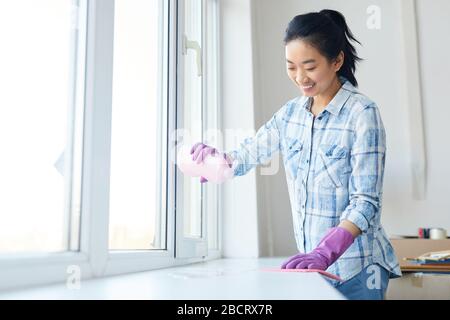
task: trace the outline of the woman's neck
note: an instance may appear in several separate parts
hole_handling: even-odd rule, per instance
[[[312,107],[311,108],[311,112],[316,116],[322,112],[337,93],[340,89],[342,85],[338,78],[337,76],[329,88],[323,93],[313,97]]]

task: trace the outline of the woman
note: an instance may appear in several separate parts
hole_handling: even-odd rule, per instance
[[[380,223],[383,179],[386,149],[385,132],[377,105],[366,96],[357,91],[357,81],[354,75],[356,64],[360,59],[350,41],[357,41],[347,26],[344,16],[335,10],[323,10],[296,16],[289,24],[284,38],[288,76],[304,95],[288,102],[265,124],[258,131],[255,137],[243,140],[239,149],[222,154],[234,168],[235,177],[243,175],[257,165],[267,162],[276,151],[281,151],[285,167],[292,210],[295,233],[299,253],[285,261],[281,267],[289,269],[321,269],[338,275],[344,282],[328,280],[348,299],[384,299],[389,279],[402,276],[391,245]],[[198,142],[192,148],[193,159],[200,163],[206,155],[219,151],[214,148]]]

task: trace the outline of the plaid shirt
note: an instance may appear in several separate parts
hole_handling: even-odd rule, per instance
[[[259,129],[254,137],[245,138],[238,149],[227,152],[233,159],[234,176],[241,176],[247,173],[257,165],[267,163],[277,151],[281,151],[286,175],[289,195],[291,203],[295,237],[298,249],[302,253],[309,252],[315,248],[329,229],[338,225],[343,220],[349,220],[363,232],[338,260],[326,270],[337,275],[345,281],[353,277],[370,264],[377,263],[389,271],[392,277],[401,276],[400,268],[392,247],[380,222],[382,202],[382,190],[386,150],[385,131],[378,108],[375,103],[361,93],[344,77],[340,77],[343,85],[325,109],[315,117],[310,111],[312,99],[304,96],[298,97],[288,102],[266,123]]]

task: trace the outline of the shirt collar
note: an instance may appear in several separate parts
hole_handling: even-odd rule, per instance
[[[336,94],[324,110],[325,110],[336,116],[337,116],[344,105],[352,93],[358,93],[357,89],[343,76],[339,76],[340,82],[341,80],[342,85]],[[304,108],[309,111],[310,105],[312,98],[308,97],[303,105]]]

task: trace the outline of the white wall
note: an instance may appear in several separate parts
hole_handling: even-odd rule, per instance
[[[422,89],[428,164],[428,193],[425,201],[410,201],[405,197],[397,199],[392,199],[390,210],[386,216],[386,221],[395,232],[412,233],[420,226],[443,226],[450,234],[450,169],[448,160],[450,156],[450,144],[447,139],[449,126],[447,121],[450,117],[450,110],[446,96],[450,91],[450,63],[448,59],[450,48],[448,37],[450,30],[450,22],[448,18],[450,11],[450,2],[445,0],[419,0],[417,5],[418,15],[418,27],[421,61]],[[394,210],[398,212],[396,216],[392,213]]]
[[[222,92],[221,109],[222,126],[225,132],[229,132],[233,130],[254,130],[253,74],[252,55],[251,0],[226,0],[220,1],[221,23],[221,55],[222,59],[221,74],[221,87]],[[246,175],[232,180],[222,186],[222,234],[223,256],[228,257],[255,257],[259,256],[256,184],[255,172],[253,171]],[[238,146],[239,141],[225,134],[225,149],[229,150]]]
[[[358,54],[364,59],[356,73],[360,90],[374,100],[379,106],[387,133],[387,152],[382,220],[388,234],[416,234],[419,226],[445,227],[450,233],[450,170],[446,162],[450,153],[446,139],[445,122],[450,116],[450,110],[446,104],[444,93],[450,89],[450,82],[447,78],[450,71],[450,64],[447,59],[450,43],[445,40],[450,29],[450,22],[446,17],[450,9],[450,2],[445,0],[417,0],[420,60],[420,66],[428,167],[427,199],[421,201],[413,199],[411,188],[410,148],[408,132],[408,106],[402,98],[404,75],[401,68],[403,57],[400,12],[400,0],[369,1],[365,0],[317,0],[313,1],[299,0],[253,0],[252,5],[252,39],[233,39],[228,35],[224,45],[232,46],[223,52],[234,52],[233,58],[225,59],[225,67],[238,63],[244,58],[248,64],[248,46],[253,42],[253,75],[243,74],[251,71],[246,67],[230,81],[231,87],[224,83],[224,108],[228,124],[250,126],[253,111],[254,129],[258,128],[288,100],[300,94],[287,77],[285,70],[283,36],[287,24],[295,15],[327,8],[339,10],[344,14],[353,33],[363,46],[357,46]],[[251,191],[251,200],[257,199],[259,242],[259,252],[263,255],[289,255],[296,251],[292,230],[290,207],[284,170],[280,161],[281,168],[276,175],[262,176],[256,171],[257,188],[255,196]],[[381,30],[369,30],[366,25],[367,15],[366,10],[369,5],[378,5],[381,10]],[[249,117],[234,123],[231,114],[232,100],[241,101],[244,96],[248,103],[237,110]],[[232,187],[242,186],[244,182],[236,180]],[[240,28],[239,33],[248,35],[248,30]],[[246,91],[253,85],[253,97]],[[248,3],[248,1],[224,1],[238,3]],[[233,77],[229,73],[225,78]],[[252,112],[246,108],[254,108]]]

